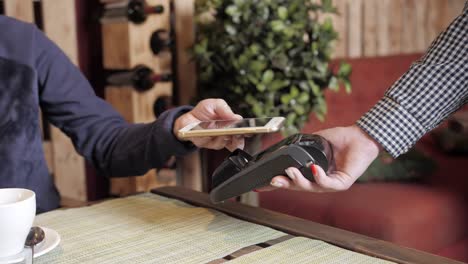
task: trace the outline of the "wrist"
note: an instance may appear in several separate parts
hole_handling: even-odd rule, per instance
[[[189,114],[192,109],[192,107],[182,107],[182,108],[174,117],[173,125],[172,128],[172,132],[175,138],[180,141],[183,142],[189,141],[188,140],[180,138],[178,134],[179,130],[186,126],[190,121],[190,117],[191,115]]]
[[[376,158],[380,152],[381,151],[383,150],[382,146],[373,138],[357,125],[352,125],[351,128],[353,129],[355,136],[356,140],[358,141],[360,145],[364,147],[365,152],[372,156],[372,158]]]
[[[172,131],[177,140],[181,141],[185,141],[187,140],[181,139],[178,135],[178,131],[183,128],[183,123],[184,115],[183,115],[179,117],[174,121],[173,130],[174,131]]]

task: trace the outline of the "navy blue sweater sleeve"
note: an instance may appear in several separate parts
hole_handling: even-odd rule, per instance
[[[147,124],[129,124],[105,101],[97,97],[86,79],[61,50],[40,31],[35,27],[33,43],[34,62],[38,77],[40,105],[44,115],[51,123],[59,128],[70,137],[77,151],[93,164],[101,172],[110,176],[118,176],[139,175],[145,173],[148,169],[161,167],[172,155],[179,156],[191,151],[191,147],[177,140],[172,132],[174,120],[183,112],[190,110],[190,107],[180,107],[166,112],[155,122]]]

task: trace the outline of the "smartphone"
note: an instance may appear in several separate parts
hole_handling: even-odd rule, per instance
[[[181,138],[202,137],[209,136],[236,135],[270,133],[279,131],[283,126],[285,119],[284,117],[266,117],[264,118],[248,118],[237,120],[225,120],[203,121],[188,125],[178,131],[178,136]]]

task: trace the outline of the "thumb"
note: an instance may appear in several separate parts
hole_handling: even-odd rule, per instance
[[[321,167],[317,165],[312,165],[315,167],[314,178],[317,184],[323,188],[329,191],[343,191],[348,189],[353,183],[352,177],[345,173],[340,171],[334,171],[327,175],[327,174]]]
[[[215,115],[214,118],[221,119],[241,119],[242,117],[238,115],[234,114],[234,113],[230,107],[224,100],[220,99],[218,100],[216,100],[212,107],[214,115]]]

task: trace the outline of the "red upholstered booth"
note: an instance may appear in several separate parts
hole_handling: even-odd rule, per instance
[[[417,145],[432,157],[437,163],[437,169],[425,178],[422,183],[357,183],[348,191],[336,193],[318,194],[280,190],[260,193],[260,206],[362,234],[455,259],[468,263],[468,157],[453,157],[441,152],[430,135],[426,135]],[[310,133],[324,128],[351,124],[366,111],[383,95],[385,91],[419,56],[415,55],[381,58],[352,60],[353,70],[352,78],[353,90],[351,95],[328,93],[327,98],[329,113],[324,124],[314,120],[304,128],[303,132]],[[279,140],[279,136],[275,135],[264,142],[265,147]]]

